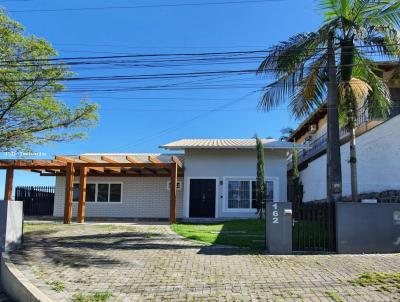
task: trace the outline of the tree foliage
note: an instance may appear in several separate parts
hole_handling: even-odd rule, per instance
[[[8,17],[4,11],[0,11],[0,142],[0,151],[8,151],[29,150],[34,145],[41,145],[46,143],[67,141],[78,138],[82,138],[87,127],[93,126],[97,120],[97,105],[84,100],[75,108],[70,108],[55,96],[64,90],[64,86],[61,84],[62,80],[74,75],[62,64],[56,64],[50,59],[55,57],[57,53],[47,41],[33,36],[26,36],[22,25]]]
[[[327,95],[327,50],[328,34],[333,31],[335,39],[335,50],[339,59],[338,78],[340,85],[339,105],[343,116],[342,121],[347,122],[349,108],[355,109],[351,102],[365,102],[369,111],[373,113],[379,111],[379,114],[387,114],[391,103],[389,90],[383,79],[378,76],[379,69],[376,63],[372,60],[373,54],[377,54],[386,59],[398,60],[400,56],[400,2],[396,0],[320,0],[319,4],[325,16],[323,25],[314,32],[297,34],[269,49],[270,53],[260,65],[258,73],[273,73],[277,80],[265,86],[259,106],[268,111],[288,101],[288,106],[294,117],[300,119],[305,117],[324,103]]]
[[[256,136],[256,140],[257,162],[257,177],[256,186],[257,184],[256,197],[257,211],[260,216],[262,219],[266,192],[265,183],[265,177],[264,156],[264,146],[261,139],[257,137]]]

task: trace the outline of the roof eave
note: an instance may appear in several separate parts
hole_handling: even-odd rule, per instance
[[[175,150],[196,149],[234,149],[238,150],[240,149],[255,150],[256,148],[257,147],[247,146],[240,147],[234,146],[230,146],[232,147],[226,146],[223,147],[219,146],[206,146],[208,147],[202,146],[160,146],[160,148],[163,148],[169,150]],[[268,147],[270,146],[264,146],[264,149],[271,149],[269,150],[278,149],[284,149],[289,150],[294,148],[297,149],[305,149],[305,147],[304,146],[300,146],[296,145],[298,146],[274,146]]]

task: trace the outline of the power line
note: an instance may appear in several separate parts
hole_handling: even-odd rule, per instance
[[[12,63],[35,62],[39,62],[43,61],[47,62],[58,61],[90,60],[120,59],[134,58],[157,57],[188,57],[217,56],[228,55],[233,56],[262,53],[266,55],[260,58],[273,57],[290,57],[294,56],[299,57],[298,50],[289,50],[285,51],[288,53],[292,52],[292,54],[282,55],[276,55],[272,56],[267,54],[275,52],[275,49],[259,49],[257,50],[231,51],[219,52],[174,53],[146,53],[132,54],[122,55],[100,56],[86,56],[70,57],[48,58],[44,58],[16,60],[4,60],[0,61],[0,63]],[[318,47],[311,50],[309,54],[307,53],[302,55],[310,55],[314,54],[314,51],[322,51],[328,49],[325,47]],[[355,48],[363,48],[376,49],[376,47],[367,45],[360,45]],[[400,46],[400,43],[393,43],[391,44],[387,44],[384,46]],[[370,52],[380,54],[380,52],[375,50]]]
[[[177,124],[175,126],[169,127],[152,135],[143,137],[137,140],[133,143],[129,143],[119,147],[116,147],[116,149],[122,149],[122,148],[135,146],[145,141],[157,138],[177,129],[180,129],[182,125],[186,126],[187,129],[187,125],[192,122],[201,118],[206,115],[209,116],[211,113],[220,111],[229,106],[241,101],[245,99],[256,92],[257,91],[253,91],[241,97],[221,105],[214,108],[213,108],[211,112],[204,112],[194,117]]]
[[[192,72],[170,73],[137,74],[129,75],[98,76],[77,77],[61,78],[38,78],[15,80],[12,79],[3,81],[3,83],[19,83],[37,81],[35,82],[48,81],[110,81],[133,80],[143,80],[164,79],[162,80],[181,78],[194,78],[211,76],[222,75],[237,75],[256,74],[258,71],[258,69],[241,69],[237,70],[216,70],[206,71]],[[343,66],[350,67],[362,66],[365,64],[355,63],[356,64],[336,65],[339,67]],[[262,73],[269,71],[276,71],[276,69],[264,69]],[[321,67],[317,69],[324,69],[327,67]],[[306,67],[303,69],[307,69]]]
[[[273,2],[281,2],[285,0],[248,0],[246,1],[234,1],[212,2],[207,2],[175,4],[167,4],[147,5],[121,6],[94,7],[70,8],[48,9],[42,9],[20,10],[10,10],[9,13],[30,13],[53,12],[60,12],[93,11],[107,10],[128,9],[133,9],[156,8],[183,7],[204,6],[218,5],[237,4],[251,4]]]

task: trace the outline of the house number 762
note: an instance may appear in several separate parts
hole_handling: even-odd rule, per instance
[[[273,203],[272,206],[272,207],[274,210],[272,212],[272,223],[274,224],[278,224],[279,222],[279,216],[278,207],[277,203]]]

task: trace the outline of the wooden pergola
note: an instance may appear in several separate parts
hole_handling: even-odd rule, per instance
[[[170,177],[170,199],[169,222],[173,224],[176,220],[176,194],[177,178],[183,176],[183,165],[181,160],[176,156],[171,156],[165,161],[165,157],[149,156],[144,160],[133,155],[116,156],[112,155],[99,155],[95,156],[85,155],[79,156],[57,156],[52,160],[36,160],[20,159],[16,160],[4,159],[0,159],[0,169],[6,169],[6,175],[4,200],[12,200],[12,194],[14,170],[25,170],[38,173],[42,176],[65,176],[65,191],[64,224],[70,224],[72,220],[73,190],[74,178],[79,176],[79,190],[77,220],[78,223],[84,223],[85,215],[86,191],[86,183],[87,177]]]

